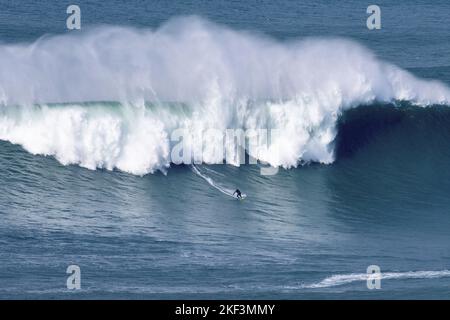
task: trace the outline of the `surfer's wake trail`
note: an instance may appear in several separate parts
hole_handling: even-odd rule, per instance
[[[196,165],[191,165],[190,167],[195,174],[199,176],[203,179],[208,182],[209,186],[210,185],[222,193],[231,197],[236,198],[233,194],[235,190],[236,189],[233,189],[227,188],[214,181],[214,180],[205,173],[202,173]],[[245,198],[247,194],[242,194],[242,197]]]
[[[295,167],[301,162],[332,163],[335,158],[333,143],[337,133],[336,123],[343,111],[360,105],[378,102],[406,101],[423,106],[450,103],[450,90],[440,82],[420,80],[400,68],[378,60],[370,51],[351,41],[339,39],[310,39],[302,41],[279,42],[259,35],[229,29],[195,17],[172,20],[156,30],[115,27],[103,27],[79,34],[45,37],[31,44],[0,44],[0,139],[19,144],[33,154],[52,155],[63,164],[76,164],[91,169],[99,168],[116,169],[141,175],[170,167],[171,133],[177,127],[197,131],[208,129],[248,128],[281,129],[267,151],[253,156],[274,166]],[[224,159],[214,152],[213,140],[203,144],[203,162],[216,164]]]

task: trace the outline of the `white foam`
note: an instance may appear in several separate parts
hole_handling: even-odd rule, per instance
[[[364,282],[368,280],[369,275],[362,273],[360,274],[354,273],[352,274],[348,274],[334,275],[326,278],[320,282],[307,285],[302,285],[302,288],[308,288],[312,289],[317,288],[324,288],[344,285],[349,284],[355,282],[363,281]],[[450,270],[442,270],[440,271],[420,271],[398,272],[385,272],[381,273],[380,280],[399,279],[426,279],[437,278],[450,277]]]
[[[446,103],[450,102],[450,90],[440,82],[419,80],[407,72],[377,59],[370,51],[352,41],[339,39],[312,39],[283,42],[246,32],[232,30],[195,17],[172,20],[155,30],[120,27],[104,27],[81,33],[43,38],[31,44],[0,44],[0,139],[19,144],[31,153],[55,156],[63,164],[73,163],[89,168],[115,168],[135,174],[143,174],[167,168],[170,164],[170,132],[179,126],[196,132],[207,129],[252,128],[280,129],[270,148],[256,155],[262,161],[287,168],[298,165],[300,160],[330,163],[334,160],[331,144],[335,136],[336,119],[344,109],[375,101],[408,100],[416,104]],[[212,152],[212,141],[206,141],[203,160],[207,163],[216,163],[220,160]],[[167,102],[174,102],[187,106],[187,110],[176,112],[167,106]],[[118,101],[120,105],[99,104],[86,106],[82,102]],[[144,101],[153,103],[154,108],[144,108]]]

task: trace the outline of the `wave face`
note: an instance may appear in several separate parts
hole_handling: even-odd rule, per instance
[[[52,155],[63,164],[78,164],[87,168],[117,169],[141,175],[170,167],[171,133],[177,127],[199,132],[211,128],[222,130],[232,128],[253,129],[279,129],[267,151],[251,155],[274,166],[294,167],[303,162],[332,163],[335,158],[333,143],[337,133],[337,121],[344,110],[376,102],[408,101],[416,105],[449,104],[450,89],[439,82],[422,80],[395,66],[377,59],[370,51],[351,41],[340,39],[315,39],[281,42],[259,35],[229,29],[195,17],[173,19],[156,30],[116,27],[102,27],[87,32],[42,38],[31,44],[0,44],[0,139],[21,145],[32,154]],[[218,163],[224,160],[212,151],[214,140],[201,143],[204,163]]]

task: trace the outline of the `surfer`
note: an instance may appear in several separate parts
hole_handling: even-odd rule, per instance
[[[233,197],[235,193],[236,194],[238,199],[242,199],[242,195],[240,190],[238,189],[236,189],[233,194]]]

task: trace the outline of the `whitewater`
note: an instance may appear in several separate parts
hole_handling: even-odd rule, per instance
[[[437,271],[419,271],[397,272],[388,272],[382,273],[376,278],[367,274],[350,274],[334,275],[326,278],[320,282],[307,285],[303,285],[297,288],[306,288],[310,289],[325,288],[344,285],[350,284],[354,282],[365,281],[365,282],[374,280],[372,279],[387,280],[420,279],[429,279],[449,277],[450,275],[450,270],[441,270]],[[292,289],[297,287],[288,287]]]
[[[335,159],[333,145],[336,134],[336,123],[344,110],[377,102],[407,101],[421,106],[446,105],[450,103],[450,89],[440,82],[420,79],[394,65],[380,60],[369,50],[351,40],[330,38],[315,38],[281,41],[259,34],[231,29],[197,17],[174,18],[157,29],[109,26],[99,27],[77,33],[43,37],[32,43],[0,44],[0,139],[19,145],[32,154],[53,156],[63,165],[74,164],[91,169],[102,168],[110,170],[116,169],[138,175],[167,170],[171,165],[170,153],[175,143],[169,138],[174,130],[180,128],[195,132],[211,129],[278,129],[280,134],[273,138],[268,149],[251,155],[257,159],[277,167],[290,168],[306,162],[332,163]],[[191,141],[193,148],[202,148],[204,163],[223,163],[224,157],[217,157],[212,141]]]

